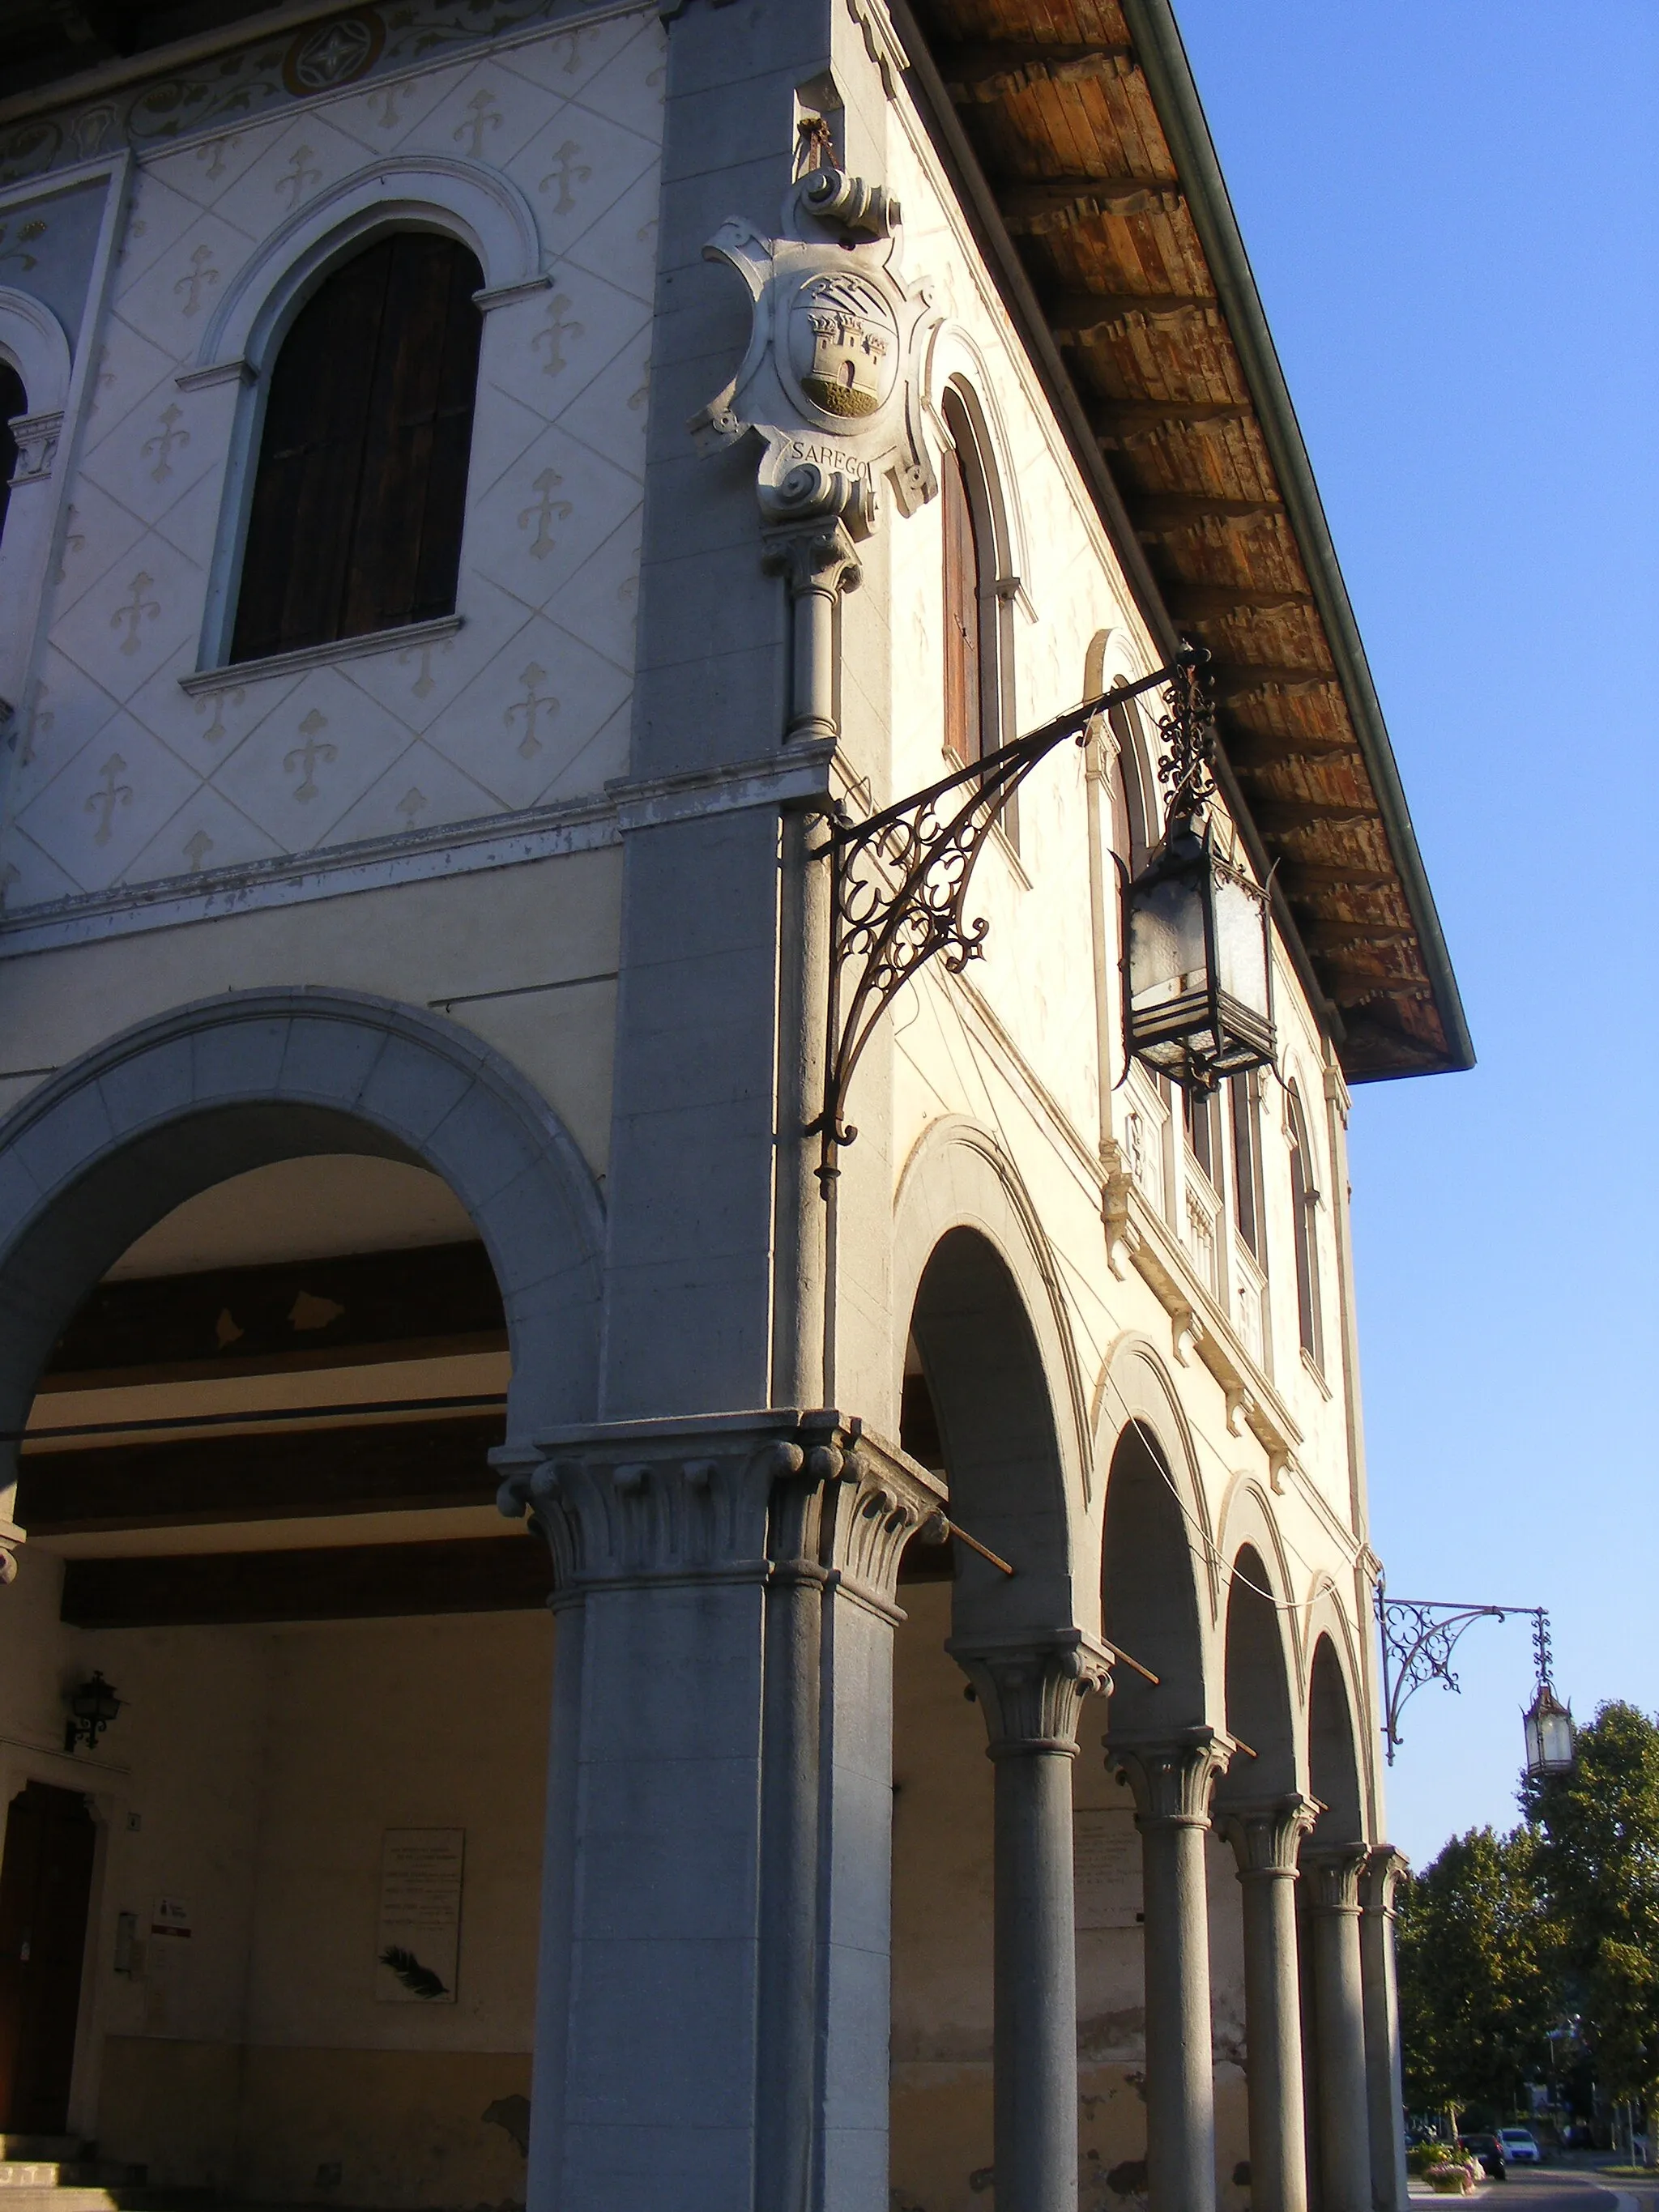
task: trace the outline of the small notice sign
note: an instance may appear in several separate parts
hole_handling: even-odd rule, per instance
[[[377,2000],[388,2002],[454,2003],[456,1989],[465,1841],[462,1829],[392,1830],[384,1833],[375,1971]]]
[[[1079,1807],[1074,1811],[1074,1869],[1076,1926],[1087,1930],[1139,1926],[1143,1908],[1140,1842],[1130,1807]]]
[[[151,1936],[176,1939],[191,1939],[193,1936],[193,1924],[189,1907],[184,1900],[175,1897],[161,1897],[155,1900],[149,1931]]]

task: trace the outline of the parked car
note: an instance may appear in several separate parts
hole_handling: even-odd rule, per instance
[[[1461,2135],[1458,2139],[1458,2147],[1480,2166],[1490,2178],[1500,2180],[1507,2179],[1507,2160],[1504,2149],[1497,2135],[1484,2132]]]
[[[1498,2130],[1498,2139],[1508,2162],[1534,2165],[1542,2164],[1542,2151],[1529,2130],[1521,2127],[1510,2127]]]

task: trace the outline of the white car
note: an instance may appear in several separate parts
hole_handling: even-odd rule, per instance
[[[1541,2150],[1530,2131],[1522,2128],[1505,2128],[1498,2130],[1498,2137],[1506,2161],[1511,2164],[1542,2164]]]

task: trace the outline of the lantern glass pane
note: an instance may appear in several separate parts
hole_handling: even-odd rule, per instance
[[[1203,993],[1206,987],[1203,903],[1197,883],[1185,872],[1133,887],[1130,902],[1128,957],[1131,1005],[1136,1014],[1152,1012],[1191,993]]]
[[[1255,885],[1242,880],[1229,869],[1217,866],[1214,886],[1216,947],[1218,983],[1221,992],[1266,1022],[1270,1006],[1263,897]]]

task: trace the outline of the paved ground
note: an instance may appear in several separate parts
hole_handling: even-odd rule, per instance
[[[1649,2183],[1624,2177],[1602,2176],[1591,2170],[1550,2166],[1534,2168],[1511,2166],[1504,2183],[1486,2182],[1474,2192],[1477,2197],[1494,2201],[1492,2212],[1659,2212],[1659,2179]],[[1413,2185],[1413,2203],[1433,2197]],[[1447,2197],[1437,2201],[1451,2206],[1469,2200]]]

